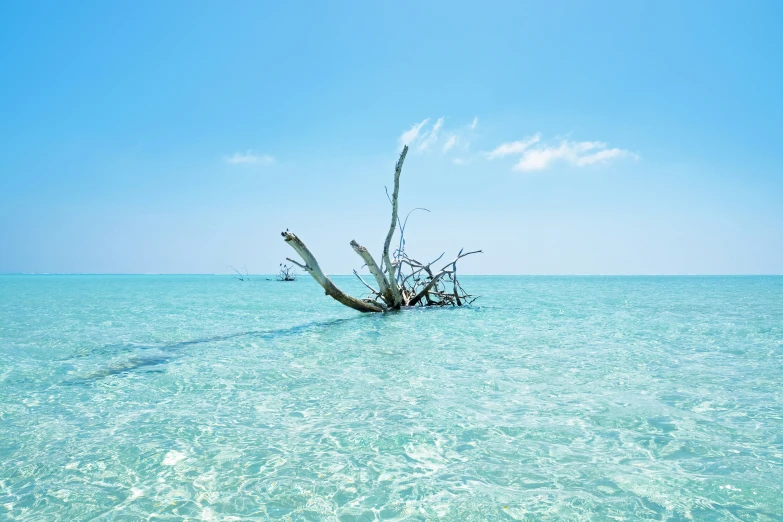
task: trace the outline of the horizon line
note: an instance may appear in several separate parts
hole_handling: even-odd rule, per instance
[[[467,277],[781,277],[783,273],[659,273],[637,273],[633,274],[601,273],[561,273],[543,274],[539,273],[499,274],[489,274],[483,273],[471,274],[462,274]],[[231,273],[156,273],[94,272],[0,272],[0,276],[222,276],[237,277]],[[277,277],[276,273],[260,274],[246,274],[247,277]],[[352,273],[350,274],[326,274],[331,277],[356,277]],[[361,273],[361,275],[372,275],[369,273]]]

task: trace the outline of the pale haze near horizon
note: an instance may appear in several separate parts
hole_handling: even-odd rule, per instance
[[[308,4],[306,11],[289,5],[182,3],[6,3],[0,6],[0,138],[0,273],[228,273],[230,264],[257,273],[272,273],[286,257],[296,257],[279,235],[287,227],[306,242],[328,273],[345,274],[362,265],[348,243],[354,238],[379,256],[391,213],[384,191],[403,142],[411,144],[401,182],[401,212],[424,206],[432,212],[413,212],[407,229],[408,251],[417,258],[455,255],[460,248],[485,250],[483,255],[465,259],[461,271],[475,274],[783,274],[783,171],[781,79],[781,4],[769,1],[743,5],[725,2],[562,3],[552,5],[505,1],[481,6],[462,2],[331,5]]]

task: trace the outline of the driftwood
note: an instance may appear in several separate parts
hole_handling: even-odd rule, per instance
[[[365,247],[353,240],[349,243],[362,260],[377,284],[377,289],[368,283],[354,270],[356,276],[370,292],[369,298],[358,299],[344,293],[324,274],[314,256],[298,237],[287,230],[281,233],[285,240],[301,257],[304,263],[287,258],[292,263],[309,273],[324,289],[327,294],[346,306],[362,312],[382,312],[417,306],[462,306],[472,303],[477,297],[466,293],[457,279],[457,262],[462,258],[482,251],[459,252],[455,259],[438,269],[432,267],[442,259],[444,254],[427,263],[422,263],[406,254],[404,235],[407,220],[413,210],[429,210],[425,209],[412,209],[402,223],[398,215],[398,204],[401,170],[409,148],[406,144],[395,166],[393,192],[389,197],[392,207],[391,223],[384,244],[380,267]],[[390,250],[397,226],[401,231],[398,246],[394,251]]]

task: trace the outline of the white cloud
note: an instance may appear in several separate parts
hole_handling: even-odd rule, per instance
[[[625,157],[627,156],[638,160],[638,155],[629,152],[629,151],[617,148],[613,148],[604,150],[579,158],[578,163],[579,166],[588,165],[605,161],[615,158]]]
[[[449,153],[453,155],[469,153],[471,139],[476,136],[474,130],[478,123],[478,117],[474,118],[472,123],[451,127],[444,125],[446,117],[439,117],[430,125],[431,118],[427,118],[413,125],[407,130],[401,134],[398,140],[400,146],[407,145],[418,153],[424,153],[434,151],[439,148],[443,154]]]
[[[509,155],[522,153],[531,146],[539,142],[541,137],[539,132],[521,141],[510,142],[502,144],[492,151],[487,154],[488,159],[500,158]]]
[[[251,149],[242,154],[238,152],[224,158],[227,163],[234,164],[270,164],[276,160],[273,156],[266,154],[256,154]]]
[[[519,171],[537,171],[546,169],[554,163],[560,161],[579,167],[601,163],[617,158],[626,157],[638,159],[637,155],[625,149],[613,148],[609,149],[607,143],[595,141],[587,141],[577,142],[565,140],[561,141],[559,145],[552,145],[540,144],[541,139],[540,132],[523,140],[503,144],[485,155],[490,159],[501,158],[508,155],[516,155],[521,156],[513,168]]]
[[[466,163],[466,160],[462,158],[454,158],[452,161],[453,164],[458,165],[462,165]]]
[[[451,135],[448,139],[444,145],[443,150],[444,153],[448,152],[456,143],[458,139],[456,135]]]
[[[418,123],[413,125],[408,131],[403,132],[399,138],[399,142],[401,146],[407,145],[411,145],[417,138],[421,129],[429,122],[429,118],[427,118],[422,121]]]
[[[439,132],[443,125],[444,119],[443,117],[440,117],[428,132],[427,130],[422,136],[422,138],[418,148],[421,151],[427,150],[430,146],[437,142]]]

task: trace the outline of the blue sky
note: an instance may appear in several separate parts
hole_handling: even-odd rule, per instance
[[[384,194],[404,135],[412,145],[402,176],[401,209],[425,206],[432,211],[411,216],[408,251],[422,257],[483,247],[485,254],[464,260],[465,273],[556,274],[650,274],[783,273],[783,35],[781,2],[320,2],[139,2],[3,2],[0,12],[0,272],[225,273],[228,265],[246,265],[252,273],[270,273],[292,252],[278,234],[287,227],[306,241],[328,273],[349,273],[361,263],[348,244],[354,238],[378,255],[388,223],[389,208]]]

